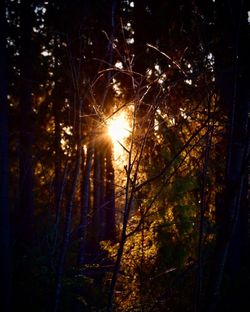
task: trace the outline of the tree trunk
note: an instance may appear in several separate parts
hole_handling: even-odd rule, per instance
[[[104,176],[103,178],[104,159],[102,150],[102,146],[99,142],[95,144],[94,159],[94,191],[93,214],[93,237],[94,239],[93,244],[94,252],[98,250],[98,245],[103,235],[103,225],[104,219],[102,206],[103,202]]]
[[[147,14],[145,5],[145,1],[141,0],[137,0],[135,3],[135,9],[134,7],[135,17],[135,66],[134,70],[144,76],[146,72],[148,65],[148,59],[146,56],[147,52],[146,51],[146,44],[149,43],[154,43],[150,41],[149,17]]]
[[[114,170],[112,160],[112,144],[113,143],[109,142],[107,147],[106,154],[106,189],[104,209],[105,213],[105,235],[104,239],[106,240],[110,240],[114,241],[116,236],[115,231],[115,191],[114,174]]]
[[[243,1],[230,0],[217,3],[218,21],[217,25],[221,39],[216,56],[216,77],[222,104],[229,116],[229,122],[227,132],[228,147],[224,197],[222,206],[217,208],[224,211],[222,219],[222,223],[217,225],[219,229],[217,239],[214,262],[212,272],[212,279],[209,298],[208,311],[228,311],[227,308],[231,311],[238,310],[240,303],[236,293],[232,294],[228,293],[221,299],[220,296],[225,274],[226,272],[229,285],[234,285],[241,269],[242,261],[242,252],[241,243],[247,235],[243,231],[247,226],[240,227],[240,220],[242,215],[246,215],[246,189],[245,184],[246,178],[247,160],[249,153],[248,114],[250,70],[249,67],[249,25],[247,25],[247,10],[243,5]],[[217,215],[222,214],[219,210]],[[236,260],[235,254],[238,255]]]
[[[9,202],[9,165],[8,148],[9,144],[8,135],[9,137],[8,128],[8,116],[7,93],[6,55],[6,30],[5,7],[4,1],[0,1],[0,30],[1,28],[0,37],[0,252],[0,291],[0,301],[1,311],[6,312],[10,311],[10,292],[11,270],[10,243]]]
[[[66,183],[66,179],[68,170],[68,162],[65,163],[64,172],[62,172],[62,157],[63,155],[61,147],[61,140],[60,113],[61,105],[59,104],[60,98],[59,94],[60,94],[58,85],[56,83],[54,91],[52,96],[53,98],[53,104],[54,126],[55,126],[54,133],[54,150],[55,154],[54,163],[54,205],[51,212],[52,213],[52,217],[54,224],[54,230],[53,245],[51,255],[53,257],[57,247],[59,234],[60,233],[62,217],[62,202]],[[54,260],[51,258],[52,262]]]
[[[61,297],[62,281],[64,266],[64,265],[69,244],[70,240],[71,227],[72,221],[73,205],[77,188],[78,179],[80,171],[81,163],[81,148],[82,147],[78,146],[78,153],[76,161],[76,164],[74,172],[74,176],[72,184],[72,187],[67,207],[66,215],[64,232],[63,243],[58,263],[56,275],[55,288],[56,288],[55,293],[55,299],[53,312],[57,312],[59,309]]]
[[[20,56],[20,82],[21,80],[20,89],[20,144],[19,148],[20,158],[20,175],[19,188],[20,204],[18,216],[20,227],[18,234],[19,239],[21,239],[25,242],[30,242],[34,234],[33,231],[34,214],[33,191],[33,175],[32,152],[33,135],[32,116],[32,61],[33,57],[32,44],[32,14],[31,1],[21,1],[20,28],[21,33]]]
[[[60,202],[62,178],[62,160],[61,137],[61,129],[60,124],[61,118],[60,113],[61,115],[61,103],[60,105],[62,91],[60,87],[59,82],[56,81],[52,96],[53,104],[54,126],[55,126],[54,135],[55,162],[54,166],[55,170],[54,186],[54,214],[56,215],[56,219],[60,218],[59,217]],[[55,61],[55,77],[57,77],[59,68],[58,67],[58,61],[57,57],[58,53],[56,45],[54,51],[56,60]],[[56,44],[58,44],[56,39],[55,37]]]
[[[80,242],[79,247],[78,261],[78,265],[82,265],[85,261],[85,257],[86,237],[88,224],[89,204],[89,199],[90,193],[89,195],[90,187],[90,177],[92,164],[93,154],[93,148],[88,146],[86,162],[83,177],[81,195],[82,199],[81,200],[81,216],[79,228],[79,238]]]

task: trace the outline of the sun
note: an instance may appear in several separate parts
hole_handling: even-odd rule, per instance
[[[114,144],[115,143],[119,142],[121,143],[128,137],[130,133],[129,128],[129,123],[127,118],[125,112],[121,112],[121,113],[118,114],[118,113],[109,119],[107,124],[108,134],[111,138]]]

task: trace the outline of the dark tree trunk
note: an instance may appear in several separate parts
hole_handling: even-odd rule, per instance
[[[216,1],[217,7],[217,28],[221,37],[219,43],[216,53],[216,77],[223,108],[228,112],[229,120],[227,132],[228,146],[224,196],[221,204],[217,209],[223,210],[216,213],[223,216],[219,219],[223,220],[218,226],[216,250],[213,269],[211,274],[212,278],[208,308],[208,311],[232,311],[241,310],[243,307],[237,293],[228,291],[224,296],[220,296],[223,283],[225,284],[225,273],[227,276],[227,280],[232,288],[239,276],[243,261],[243,248],[247,235],[246,231],[247,225],[242,226],[243,216],[247,215],[246,197],[247,161],[249,154],[248,114],[249,106],[249,87],[250,75],[249,56],[250,52],[249,45],[249,26],[247,23],[247,10],[243,5],[243,1],[230,0],[232,1]]]
[[[20,160],[20,176],[19,187],[20,205],[18,215],[18,223],[20,224],[20,228],[18,232],[18,237],[24,241],[22,242],[27,242],[31,240],[33,236],[34,209],[33,196],[33,175],[32,152],[33,135],[32,116],[32,60],[34,56],[33,54],[32,35],[32,14],[31,1],[22,1],[20,9],[20,30],[21,34],[20,49],[20,144],[19,148]]]
[[[8,135],[8,117],[7,94],[7,84],[6,61],[6,30],[5,7],[5,2],[1,0],[0,5],[0,81],[0,252],[0,295],[0,306],[1,311],[6,312],[10,311],[10,292],[11,270],[10,243],[10,234],[9,211],[9,165],[8,148],[9,144]]]
[[[62,182],[61,163],[62,158],[61,139],[60,114],[61,105],[59,103],[59,92],[58,87],[56,84],[55,89],[53,95],[53,105],[54,123],[55,127],[54,136],[55,160],[55,168],[54,189],[54,210],[57,221],[59,219],[60,211],[59,212],[60,208],[61,186]]]
[[[94,150],[92,144],[89,144],[87,150],[86,161],[85,168],[83,161],[82,169],[83,175],[81,185],[81,195],[80,193],[81,198],[80,221],[78,234],[79,236],[79,251],[78,253],[77,264],[81,275],[82,265],[87,263],[86,251],[87,243],[87,236],[89,228],[89,224],[90,198],[90,183],[92,164]],[[82,305],[78,300],[75,305],[75,311],[77,312],[82,310]],[[83,289],[81,287],[77,287],[76,292],[79,297],[84,295]]]
[[[82,265],[85,261],[85,257],[86,239],[88,225],[89,219],[88,214],[89,216],[89,203],[90,193],[89,195],[90,189],[90,177],[92,165],[93,153],[93,147],[89,146],[87,151],[86,164],[84,170],[82,183],[81,190],[81,216],[79,228],[79,238],[80,242],[79,247],[78,261],[78,265]]]
[[[63,90],[60,81],[60,66],[58,65],[59,61],[59,50],[58,46],[60,45],[60,39],[58,35],[55,35],[54,40],[55,41],[54,46],[54,55],[55,59],[54,66],[54,74],[55,84],[52,95],[53,106],[54,126],[54,145],[55,157],[54,170],[55,174],[54,183],[54,207],[53,214],[55,214],[57,223],[59,222],[60,218],[60,205],[61,191],[62,187],[61,186],[63,182],[62,179],[62,160],[61,137],[61,128],[60,124],[61,120],[62,98]]]
[[[104,239],[106,240],[110,240],[114,241],[116,236],[115,229],[115,193],[114,172],[112,156],[112,145],[110,141],[107,146],[106,153],[106,186],[105,201],[104,205],[105,217],[105,235]]]
[[[64,233],[62,248],[60,254],[58,263],[57,268],[55,284],[55,299],[53,312],[57,312],[59,309],[61,299],[62,281],[63,273],[64,269],[64,265],[68,249],[70,241],[71,228],[72,222],[73,207],[75,196],[77,191],[77,187],[80,170],[81,164],[81,147],[78,146],[78,151],[72,184],[72,187],[70,193],[69,200],[67,206],[65,222]]]
[[[94,159],[94,189],[93,216],[93,236],[94,240],[93,243],[93,247],[98,249],[98,244],[102,238],[103,234],[103,225],[104,219],[102,205],[103,205],[103,201],[104,179],[103,172],[104,164],[104,160],[102,148],[102,144],[98,143],[95,144]]]
[[[68,162],[65,163],[64,172],[62,172],[62,157],[63,155],[61,145],[61,129],[60,122],[61,120],[60,89],[59,85],[56,82],[53,92],[52,96],[53,104],[54,126],[54,153],[55,151],[54,160],[54,204],[52,208],[51,214],[54,224],[54,228],[53,247],[51,252],[52,260],[56,250],[58,242],[59,235],[62,224],[62,204],[65,187],[66,183],[66,179],[68,170]]]
[[[135,66],[134,70],[139,73],[143,75],[145,75],[148,64],[148,58],[146,58],[147,50],[146,44],[148,43],[152,43],[154,42],[150,42],[149,29],[149,19],[150,19],[146,11],[146,8],[145,1],[141,0],[139,0],[135,2],[135,11],[134,9],[135,15]]]

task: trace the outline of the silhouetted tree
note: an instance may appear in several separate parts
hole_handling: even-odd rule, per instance
[[[32,41],[33,14],[32,9],[32,1],[22,1],[20,7],[20,87],[19,91],[20,97],[20,140],[19,145],[20,169],[19,184],[20,182],[19,191],[19,207],[18,216],[19,220],[18,239],[24,240],[20,243],[28,243],[34,236],[34,214],[33,185],[34,187],[33,172],[32,147],[34,139],[32,94],[34,85],[33,67],[34,53],[35,53]]]
[[[8,115],[7,92],[7,68],[6,45],[7,26],[6,23],[6,14],[5,1],[1,1],[0,6],[0,26],[1,30],[0,37],[0,248],[1,252],[0,261],[0,283],[1,295],[0,302],[1,310],[5,312],[10,311],[10,296],[11,274],[11,254],[10,245],[11,247],[10,238],[10,218],[9,187],[9,136]]]
[[[226,132],[226,141],[227,145],[225,179],[225,183],[222,199],[217,207],[217,215],[220,215],[217,226],[218,228],[215,253],[215,259],[213,265],[211,290],[211,296],[209,299],[209,311],[219,311],[223,310],[232,311],[239,309],[245,309],[246,293],[244,298],[244,291],[235,291],[231,293],[229,289],[224,296],[222,290],[225,283],[235,284],[238,279],[239,283],[240,274],[246,263],[246,259],[247,217],[249,213],[247,209],[247,160],[249,156],[249,90],[250,68],[249,60],[248,56],[250,52],[249,38],[250,34],[249,24],[247,21],[247,4],[243,1],[233,1],[226,1],[216,2],[216,28],[218,39],[215,49],[216,75],[216,83],[220,97],[220,103],[228,116],[228,120]]]

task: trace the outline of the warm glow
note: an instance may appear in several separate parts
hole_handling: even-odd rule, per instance
[[[114,159],[117,167],[122,166],[125,162],[126,164],[126,157],[127,155],[125,151],[125,148],[127,144],[126,140],[129,136],[131,131],[130,130],[130,124],[128,114],[124,111],[122,112],[118,112],[108,119],[107,124],[107,131],[109,136],[112,140],[113,144]]]
[[[118,113],[108,120],[108,126],[107,124],[108,129],[108,133],[109,135],[112,139],[115,144],[117,141],[122,143],[124,139],[126,139],[129,135],[129,123],[124,112],[120,112],[122,113]]]

